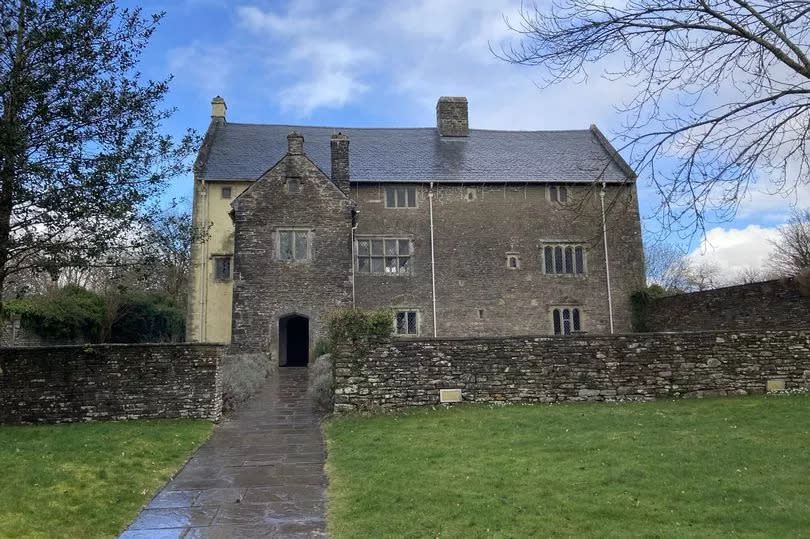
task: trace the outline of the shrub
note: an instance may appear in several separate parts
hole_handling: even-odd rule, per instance
[[[314,408],[321,411],[330,412],[333,410],[334,400],[334,368],[331,354],[321,354],[310,365],[308,371],[308,395],[312,399]]]
[[[313,362],[319,357],[325,354],[331,354],[333,350],[332,344],[329,340],[325,339],[321,339],[316,342],[311,355],[311,362]]]
[[[47,339],[60,340],[73,339],[81,337],[91,341],[98,341],[105,316],[105,304],[101,296],[77,286],[69,285],[50,294],[31,296],[10,301],[4,305],[5,312],[13,316],[19,316],[24,327]]]
[[[345,308],[333,311],[327,317],[329,341],[333,346],[342,343],[374,342],[390,338],[393,331],[393,312],[388,309],[381,309],[369,312],[351,308]]]
[[[118,313],[110,331],[110,341],[118,343],[159,342],[179,342],[185,339],[185,314],[184,310],[174,305],[167,298],[160,296],[135,296],[126,299],[118,309]]]
[[[649,332],[648,324],[649,310],[649,306],[652,300],[670,295],[664,288],[656,284],[653,284],[646,288],[637,291],[631,294],[632,323],[633,331],[638,332]]]
[[[234,410],[260,390],[271,371],[271,365],[268,357],[261,353],[245,353],[243,354],[227,354],[223,359],[222,369],[223,379],[223,411],[229,411]]]

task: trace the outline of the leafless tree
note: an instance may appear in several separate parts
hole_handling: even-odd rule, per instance
[[[648,284],[656,284],[668,291],[674,292],[687,290],[688,286],[687,280],[689,265],[685,254],[679,249],[670,245],[658,243],[646,246],[645,251],[645,265]]]
[[[765,268],[761,268],[750,266],[739,271],[725,283],[727,285],[748,284],[775,279],[779,277],[778,272]]]
[[[599,0],[555,0],[551,7],[523,6],[520,21],[506,23],[518,33],[517,41],[504,45],[495,53],[513,63],[540,67],[544,85],[570,79],[585,80],[593,70],[635,86],[635,96],[620,106],[626,120],[618,137],[636,170],[650,179],[660,195],[659,217],[664,230],[702,230],[707,212],[721,218],[733,217],[747,190],[759,179],[767,183],[769,192],[790,193],[810,180],[810,157],[807,152],[810,127],[810,60],[806,51],[810,35],[810,3],[806,0],[700,0],[694,1],[638,0],[616,3]]]
[[[810,270],[810,209],[796,209],[787,224],[779,228],[779,237],[772,242],[774,247],[771,257],[772,269],[783,275],[796,275],[804,271]]]

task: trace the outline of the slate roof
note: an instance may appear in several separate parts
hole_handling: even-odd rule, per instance
[[[282,158],[287,150],[287,135],[294,130],[304,136],[304,152],[329,176],[331,167],[330,136],[339,131],[350,139],[350,179],[354,182],[389,182],[426,181],[471,183],[480,182],[581,182],[602,181],[601,172],[605,182],[624,182],[635,179],[632,171],[595,127],[587,130],[555,131],[506,131],[470,129],[468,137],[441,137],[435,128],[341,128],[259,124],[225,123],[217,126],[206,157],[198,170],[205,180],[256,180]]]

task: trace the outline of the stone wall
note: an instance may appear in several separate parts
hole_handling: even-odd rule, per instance
[[[361,409],[387,408],[439,404],[439,389],[461,389],[464,401],[485,402],[544,402],[590,400],[645,400],[661,397],[694,397],[765,392],[768,380],[782,380],[786,389],[810,386],[810,330],[799,331],[703,332],[671,334],[636,334],[575,337],[538,337],[396,340],[372,347],[369,352],[356,360],[352,350],[344,346],[335,355],[335,407],[337,412]]]
[[[90,343],[89,339],[83,336],[77,336],[71,339],[57,339],[44,337],[38,334],[34,331],[25,327],[19,317],[15,317],[0,320],[0,347],[11,346],[19,347],[26,346],[45,346],[76,345]]]
[[[598,192],[586,185],[567,185],[569,202],[562,204],[550,201],[546,185],[456,185],[434,185],[433,209],[438,335],[443,337],[506,336],[553,334],[552,312],[555,307],[579,307],[582,313],[582,330],[588,333],[609,333],[609,323],[604,249]],[[430,227],[428,186],[415,184],[417,203],[415,208],[385,208],[385,184],[379,185],[353,185],[351,194],[361,215],[355,237],[396,237],[410,239],[413,247],[409,273],[402,275],[356,274],[356,304],[360,309],[392,308],[418,311],[420,336],[433,336]],[[618,333],[631,331],[630,295],[644,285],[643,258],[635,184],[608,185],[606,198],[609,253],[615,329]],[[580,275],[545,274],[542,246],[562,243],[585,245],[585,273]],[[519,256],[519,269],[507,267],[507,253]]]
[[[691,331],[727,329],[731,330],[760,328],[767,329],[801,329],[810,328],[810,295],[802,291],[798,278],[781,279],[678,295],[652,300],[647,311],[646,324],[649,331]]]
[[[174,344],[139,344],[13,348],[0,348],[0,423],[53,423],[78,421],[159,418],[192,418],[218,420],[222,410],[222,377],[220,366],[223,347],[218,345]]]

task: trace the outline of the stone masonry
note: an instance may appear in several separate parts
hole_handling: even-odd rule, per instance
[[[764,392],[769,380],[782,380],[786,389],[810,387],[810,330],[798,331],[729,331],[668,334],[635,334],[608,336],[398,340],[379,344],[361,357],[355,357],[354,351],[344,347],[336,355],[335,407],[338,412],[367,409],[439,404],[439,389],[461,389],[464,401],[481,402],[543,402],[628,399],[647,400],[662,397],[696,397]]]
[[[321,315],[335,308],[351,304],[351,213],[353,205],[347,197],[303,152],[303,136],[290,135],[288,153],[281,161],[233,202],[235,258],[232,334],[234,347],[241,352],[265,351],[276,355],[279,335],[279,319],[289,315],[302,315],[309,319],[310,348],[322,334]],[[309,232],[310,259],[303,261],[279,260],[279,229],[293,229]],[[298,182],[301,190],[290,192],[286,186],[291,179]]]
[[[220,364],[223,347],[218,345],[160,344],[139,344],[13,348],[0,348],[0,423],[54,423],[95,420],[112,420],[158,418],[192,418],[218,420],[222,410],[222,385]]]
[[[650,331],[696,331],[710,329],[725,329],[736,330],[757,328],[778,329],[801,329],[810,328],[810,295],[802,290],[797,278],[786,278],[666,297],[652,300],[648,309],[646,325]]]

